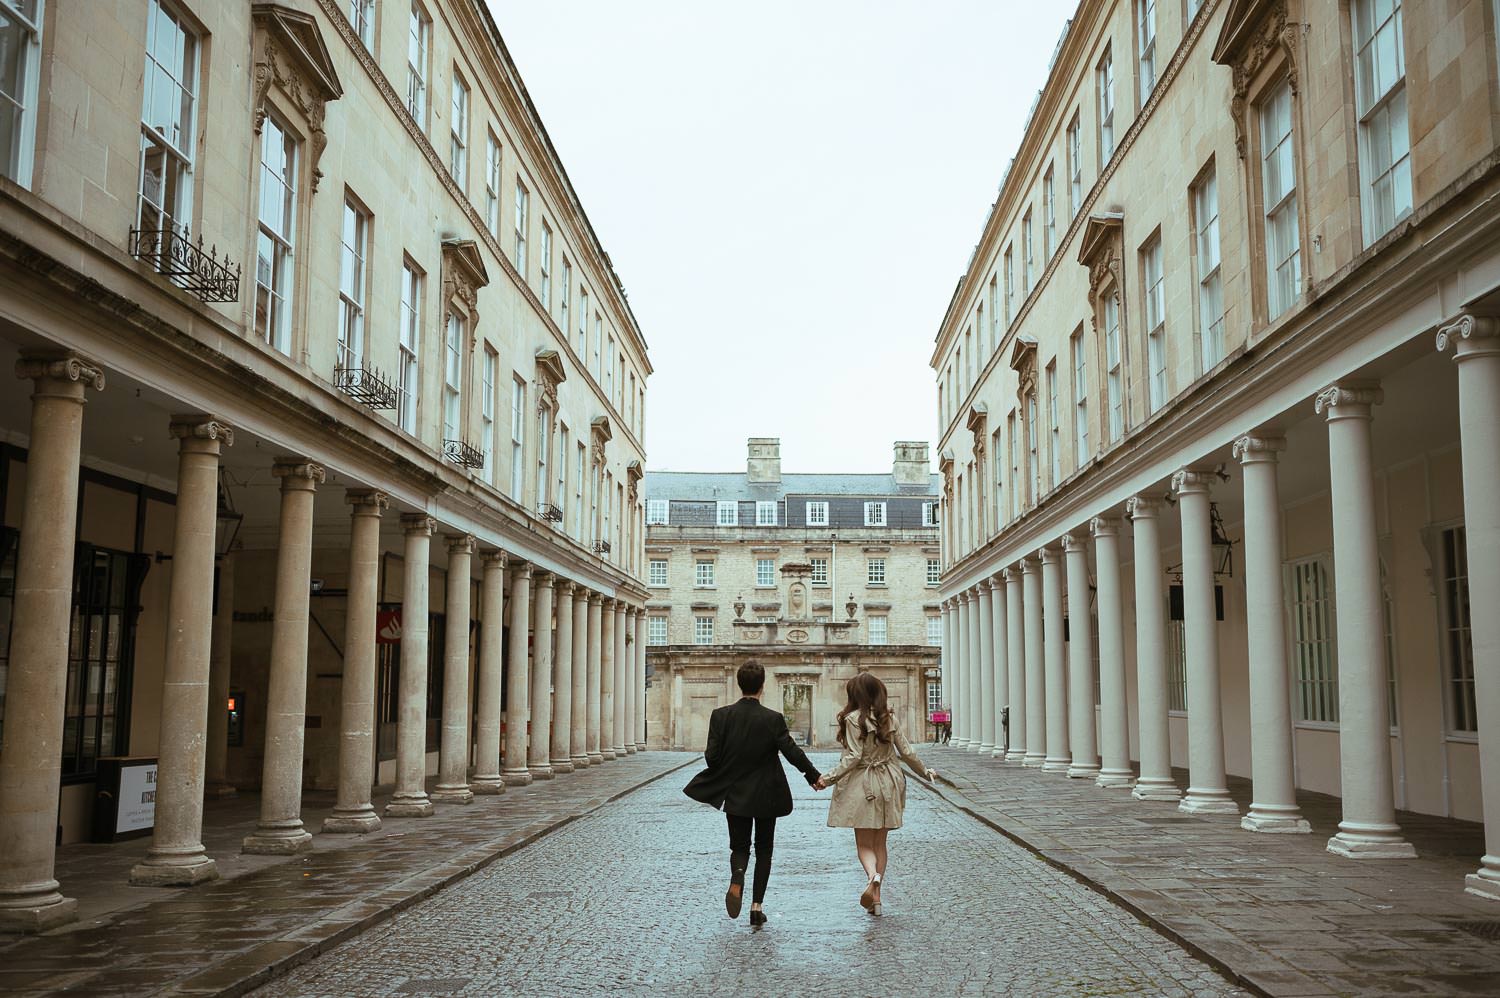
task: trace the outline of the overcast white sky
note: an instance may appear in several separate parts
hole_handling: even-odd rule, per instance
[[[784,472],[876,472],[889,468],[893,440],[937,438],[935,379],[928,364],[939,322],[965,266],[1073,3],[1069,0],[759,0],[734,3],[697,0],[489,0],[503,36],[578,193],[625,286],[650,349],[646,444],[649,469],[727,471],[743,468],[747,436],[780,436]]]

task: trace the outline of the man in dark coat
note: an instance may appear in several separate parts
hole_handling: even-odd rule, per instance
[[[792,795],[777,753],[802,772],[809,785],[815,785],[821,775],[791,737],[783,715],[761,705],[765,672],[760,664],[749,660],[738,669],[736,680],[744,696],[734,704],[717,708],[711,715],[705,757],[708,768],[696,775],[683,790],[689,797],[726,812],[730,840],[731,882],[724,901],[730,918],[737,918],[741,909],[745,872],[749,862],[752,826],[756,857],[751,912],[752,926],[765,923],[762,905],[771,867],[776,819],[792,813]]]

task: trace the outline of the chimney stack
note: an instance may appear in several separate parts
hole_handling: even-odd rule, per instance
[[[897,485],[926,485],[930,483],[931,468],[929,453],[929,443],[925,441],[897,441],[894,445],[893,476]]]
[[[779,438],[748,438],[747,483],[752,484],[770,484],[781,483],[780,443]]]

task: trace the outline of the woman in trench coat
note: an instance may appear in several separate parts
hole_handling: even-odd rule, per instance
[[[887,833],[902,826],[905,804],[905,777],[900,767],[901,760],[931,781],[938,777],[914,753],[897,719],[888,709],[885,683],[868,672],[857,674],[846,683],[847,704],[838,716],[838,740],[844,752],[838,765],[818,779],[817,789],[834,786],[827,826],[853,828],[857,855],[869,881],[859,901],[873,916],[881,913],[881,884],[887,866]]]

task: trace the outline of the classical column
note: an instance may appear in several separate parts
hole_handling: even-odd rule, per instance
[[[639,608],[636,617],[635,665],[634,700],[636,705],[634,721],[635,725],[635,743],[639,752],[644,752],[646,748],[646,658],[647,616],[645,608]]]
[[[1500,607],[1500,451],[1500,320],[1465,314],[1439,331],[1436,345],[1441,352],[1455,343],[1464,498],[1469,607]],[[1479,870],[1466,878],[1466,891],[1500,901],[1500,730],[1495,726],[1500,719],[1500,614],[1480,612],[1470,614],[1486,849]]]
[[[984,581],[991,595],[990,637],[987,645],[993,658],[993,669],[990,676],[989,687],[993,702],[989,737],[993,745],[991,757],[1003,760],[1005,753],[1005,727],[1001,716],[1007,705],[1008,693],[1008,666],[1006,589],[1000,577],[996,576]]]
[[[597,765],[605,761],[601,746],[602,721],[603,598],[599,593],[591,592],[588,599],[587,619],[586,666],[586,739],[587,753],[590,765]]]
[[[573,596],[570,626],[572,631],[570,640],[572,661],[570,666],[571,698],[569,733],[569,758],[574,770],[586,768],[591,764],[587,749],[588,711],[588,628],[589,591],[578,585]]]
[[[1020,764],[1026,757],[1028,733],[1027,664],[1025,636],[1026,620],[1022,598],[1023,578],[1021,568],[1011,566],[1002,572],[1006,590],[1006,635],[1008,668],[1009,740],[1005,761]]]
[[[277,458],[272,474],[281,481],[280,523],[269,674],[260,817],[256,830],[243,840],[243,853],[276,855],[300,852],[311,847],[311,834],[304,828],[300,815],[303,770],[312,541],[315,489],[327,477],[324,467],[295,457]]]
[[[954,638],[955,684],[951,706],[952,710],[951,718],[952,726],[950,747],[958,749],[968,748],[970,704],[968,697],[969,647],[968,634],[970,593],[964,591],[955,596],[954,620],[956,624]]]
[[[1310,825],[1301,815],[1295,799],[1288,664],[1287,660],[1282,562],[1282,523],[1277,481],[1277,453],[1285,448],[1285,440],[1278,437],[1245,436],[1234,442],[1233,451],[1243,467],[1245,565],[1250,702],[1252,802],[1240,825],[1247,830],[1262,832],[1309,833]]]
[[[375,700],[377,657],[377,610],[380,554],[381,512],[389,506],[388,495],[371,489],[347,489],[345,499],[351,510],[351,524],[340,720],[339,777],[336,806],[321,828],[324,833],[365,833],[379,828],[381,823],[370,800],[375,764]]]
[[[575,583],[562,580],[555,588],[556,635],[554,653],[554,685],[551,733],[550,766],[555,775],[573,773],[574,767],[571,757],[570,742],[572,733],[574,600]]]
[[[994,624],[994,593],[989,581],[985,580],[977,588],[975,629],[978,633],[976,683],[978,691],[980,730],[977,734],[977,750],[984,755],[993,755],[995,744],[994,740],[995,720],[997,716],[994,679],[995,671]]]
[[[1063,574],[1061,551],[1054,545],[1042,547],[1041,562],[1044,670],[1045,694],[1046,756],[1042,767],[1045,772],[1066,772],[1070,765],[1067,684],[1062,586]]]
[[[955,669],[953,663],[953,633],[955,626],[953,619],[952,598],[942,600],[940,607],[940,617],[942,625],[942,637],[940,665],[940,687],[941,691],[940,706],[951,706],[953,689],[955,682]],[[937,737],[935,729],[933,737]]]
[[[508,651],[506,665],[504,754],[502,776],[504,784],[511,786],[526,786],[533,781],[527,765],[530,672],[529,667],[529,653],[531,617],[531,589],[532,566],[528,563],[514,563],[510,572],[510,621]]]
[[[427,682],[429,659],[430,540],[435,521],[424,513],[409,513],[401,516],[404,538],[397,724],[396,784],[394,794],[383,811],[386,817],[428,817],[434,809],[426,790]]]
[[[1134,779],[1129,753],[1127,696],[1124,651],[1123,602],[1121,590],[1118,521],[1115,516],[1102,516],[1091,520],[1090,528],[1095,540],[1100,660],[1100,707],[1099,726],[1102,766],[1095,784],[1102,787],[1129,788]]]
[[[6,700],[6,716],[0,766],[0,930],[38,932],[76,919],[76,901],[62,896],[55,876],[55,832],[58,812],[75,549],[82,419],[86,388],[104,389],[103,371],[74,354],[25,354],[16,366],[17,377],[34,381],[19,547],[17,554]]]
[[[627,665],[628,659],[626,605],[617,599],[615,606],[615,687],[615,697],[614,746],[617,758],[622,758],[628,754],[626,743],[628,739],[627,732],[628,674]]]
[[[482,552],[480,644],[477,682],[475,772],[470,787],[475,794],[496,795],[504,792],[504,784],[500,763],[500,750],[504,669],[504,574],[507,558],[506,553],[498,550]]]
[[[614,599],[605,599],[601,613],[600,719],[600,750],[603,760],[610,761],[616,758],[615,745],[615,603]]]
[[[1024,619],[1024,641],[1026,716],[1026,752],[1022,763],[1029,767],[1040,767],[1045,763],[1047,726],[1043,647],[1043,602],[1040,558],[1032,554],[1022,560]]]
[[[207,415],[174,416],[168,432],[179,441],[179,472],[167,614],[168,625],[163,667],[153,841],[144,859],[130,870],[130,884],[146,886],[191,885],[218,878],[217,868],[202,844],[205,757],[212,622],[211,604],[215,568],[218,482],[221,443],[233,444],[233,430]]]
[[[622,679],[620,687],[623,694],[620,698],[622,709],[623,746],[626,754],[634,754],[638,751],[634,741],[636,700],[635,677],[637,609],[627,606],[623,619],[624,624],[623,635],[625,653],[619,667]]]
[[[971,704],[969,738],[966,748],[975,752],[986,751],[983,747],[983,736],[989,724],[984,708],[983,691],[985,675],[984,668],[981,620],[990,616],[987,609],[981,606],[981,587],[976,586],[970,592],[968,629],[966,633],[966,646],[968,650],[967,687],[968,698]]]
[[[237,791],[228,778],[228,704],[232,679],[232,666],[235,556],[231,551],[219,558],[215,598],[216,602],[211,641],[205,767],[205,798],[224,799],[237,797]]]
[[[1185,642],[1187,663],[1186,690],[1188,725],[1189,786],[1178,810],[1193,813],[1240,813],[1227,791],[1224,757],[1212,539],[1210,488],[1212,474],[1185,468],[1172,476],[1172,487],[1177,494],[1182,538],[1182,575]]]
[[[469,734],[472,721],[469,688],[472,557],[478,543],[472,534],[447,536],[448,563],[445,586],[444,673],[438,780],[432,795],[434,802],[468,804],[474,797],[468,781],[470,749]]]
[[[1395,819],[1389,739],[1388,684],[1372,453],[1372,407],[1382,401],[1382,390],[1374,384],[1357,382],[1333,385],[1317,395],[1316,410],[1326,415],[1329,432],[1330,485],[1334,548],[1334,578],[1337,601],[1335,632],[1339,657],[1338,683],[1342,810],[1339,832],[1328,841],[1328,851],[1349,858],[1415,858],[1415,850],[1403,837]],[[1493,615],[1495,606],[1473,601],[1475,619]],[[1494,501],[1494,497],[1468,496],[1473,501]]]
[[[1140,775],[1132,792],[1135,799],[1177,801],[1181,795],[1171,770],[1165,607],[1162,596],[1163,571],[1159,531],[1159,501],[1139,494],[1127,500],[1127,510],[1132,522],[1134,557],[1140,764]]]
[[[533,624],[530,687],[530,736],[528,748],[528,770],[534,780],[550,780],[555,776],[550,764],[553,685],[553,605],[554,577],[550,573],[536,572],[533,577]]]
[[[1081,532],[1064,534],[1063,541],[1067,588],[1068,622],[1068,672],[1070,716],[1069,722],[1071,760],[1066,774],[1071,778],[1096,779],[1100,772],[1096,730],[1096,708],[1094,695],[1093,636],[1086,534]]]

